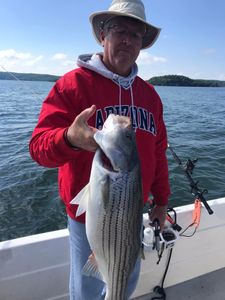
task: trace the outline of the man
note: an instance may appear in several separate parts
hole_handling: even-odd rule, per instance
[[[103,47],[103,53],[91,55],[81,55],[78,59],[78,68],[64,75],[61,79],[57,81],[44,102],[37,126],[34,130],[30,144],[30,152],[33,159],[45,167],[59,167],[59,189],[61,197],[66,206],[70,236],[71,258],[70,293],[71,299],[81,300],[100,299],[104,296],[104,284],[96,279],[82,275],[82,269],[91,252],[85,233],[85,215],[76,217],[77,206],[69,203],[89,181],[90,171],[94,152],[98,147],[93,138],[94,133],[101,128],[108,115],[112,113],[127,115],[131,117],[136,134],[139,156],[141,161],[142,179],[144,201],[147,201],[149,193],[153,194],[156,205],[153,210],[151,220],[158,218],[163,229],[169,193],[168,170],[166,156],[167,140],[165,127],[162,114],[162,104],[159,97],[154,88],[137,76],[137,66],[135,62],[139,54],[140,50],[151,46],[157,38],[160,30],[146,22],[143,3],[139,0],[114,0],[108,11],[92,14],[90,18],[95,38]],[[131,295],[136,286],[140,268],[140,259],[138,259],[134,270],[130,278],[127,291],[127,296]]]

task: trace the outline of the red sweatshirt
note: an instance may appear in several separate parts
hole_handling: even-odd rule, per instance
[[[133,125],[136,129],[136,134],[139,156],[141,163],[142,178],[144,201],[147,201],[150,192],[153,196],[157,205],[167,205],[170,191],[169,187],[167,159],[166,158],[167,139],[165,126],[163,120],[163,112],[161,100],[153,87],[137,76],[136,76],[131,88],[127,89],[122,88],[111,80],[89,69],[81,67],[66,74],[57,81],[44,102],[36,128],[34,130],[30,143],[30,151],[32,158],[42,166],[53,168],[59,168],[58,176],[59,192],[62,199],[66,206],[66,211],[70,217],[79,221],[84,222],[86,216],[75,217],[77,206],[69,203],[83,187],[88,183],[89,179],[93,156],[93,153],[83,150],[75,150],[69,146],[64,138],[64,133],[80,112],[94,104],[98,107],[95,114],[89,121],[89,125],[100,129],[109,113],[120,113],[131,116]],[[119,96],[121,100],[121,105],[119,105]]]

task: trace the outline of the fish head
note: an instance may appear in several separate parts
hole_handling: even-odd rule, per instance
[[[132,159],[136,148],[136,144],[135,133],[132,127],[131,119],[129,117],[111,114],[110,114],[106,120],[103,126],[102,130],[97,131],[94,136],[95,140],[110,163],[113,171],[117,172],[125,170],[129,170],[132,163]]]

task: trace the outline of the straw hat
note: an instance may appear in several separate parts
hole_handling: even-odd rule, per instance
[[[109,7],[108,11],[104,11],[98,12],[91,14],[89,19],[91,23],[94,36],[99,44],[101,44],[100,35],[102,27],[105,21],[115,16],[119,16],[130,17],[140,21],[145,24],[146,28],[146,32],[143,38],[142,45],[142,49],[147,48],[153,45],[156,40],[157,39],[161,29],[156,27],[152,25],[146,21],[145,10],[144,6],[141,0],[113,0],[110,7]]]

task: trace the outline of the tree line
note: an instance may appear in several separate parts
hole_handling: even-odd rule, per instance
[[[188,77],[179,75],[167,75],[163,76],[159,76],[153,77],[148,80],[147,81],[153,85],[164,86],[177,86],[206,87],[225,87],[225,81],[215,80],[214,80],[192,79]]]

